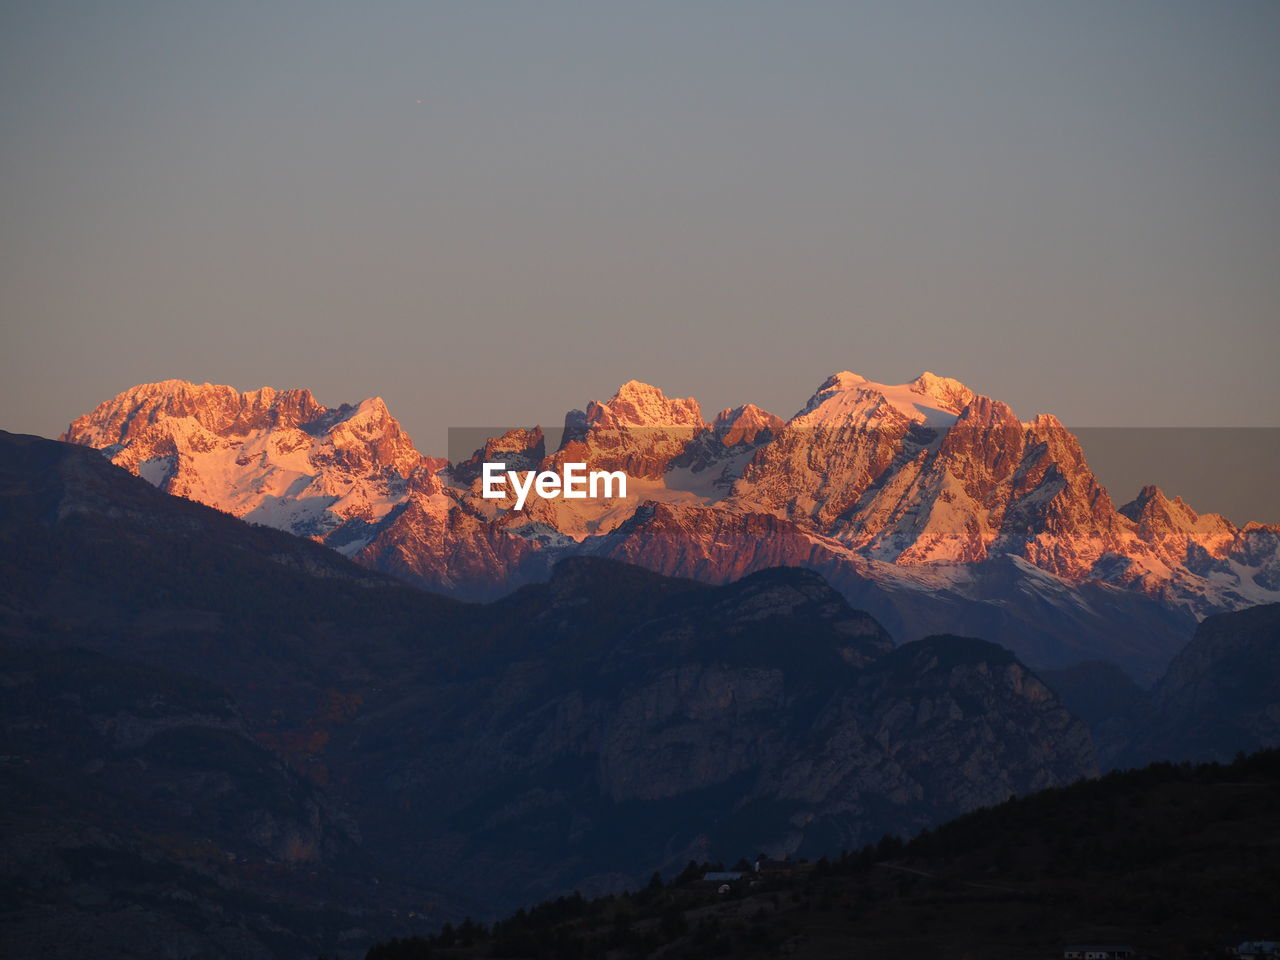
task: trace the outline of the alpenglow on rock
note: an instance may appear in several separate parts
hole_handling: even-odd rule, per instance
[[[1032,665],[1059,665],[1099,656],[1119,662],[1144,679],[1153,679],[1204,615],[1280,599],[1280,528],[1201,514],[1149,487],[1119,509],[1093,474],[1075,437],[1050,414],[1022,421],[1007,405],[932,372],[895,386],[843,371],[827,378],[797,413],[786,421],[749,404],[722,413],[708,425],[694,399],[670,399],[658,388],[632,380],[610,398],[569,413],[561,446],[549,451],[538,425],[508,431],[456,466],[420,454],[379,398],[327,409],[304,390],[239,392],[229,387],[169,381],[135,387],[73,422],[63,439],[101,449],[114,461],[163,488],[243,517],[320,540],[361,562],[425,587],[467,598],[490,598],[545,574],[555,560],[574,553],[612,556],[667,572],[719,583],[770,565],[799,565],[817,570],[905,639],[946,631],[980,634],[1010,645]],[[533,501],[522,510],[479,496],[479,465],[499,454],[522,470],[558,470],[566,461],[629,474],[626,499]]]

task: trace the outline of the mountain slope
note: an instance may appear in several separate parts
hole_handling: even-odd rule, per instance
[[[690,864],[687,870],[618,899],[565,898],[524,910],[485,930],[473,924],[439,934],[380,944],[369,951],[368,960],[420,960],[424,958],[606,956],[624,953],[672,958],[793,956],[813,960],[859,956],[882,958],[991,957],[999,960],[1060,955],[1067,944],[1123,945],[1139,956],[1211,957],[1229,953],[1243,940],[1276,940],[1280,879],[1274,867],[1280,828],[1280,755],[1274,749],[1223,766],[1157,765],[1020,798],[959,818],[904,843],[894,836],[852,853],[808,863],[764,864],[761,873],[725,884],[700,880],[711,865]]]
[[[17,649],[0,644],[0,714],[5,752],[0,767],[0,952],[11,958],[194,956],[217,958],[313,958],[321,951],[352,950],[375,929],[391,934],[407,929],[393,914],[421,901],[425,893],[375,879],[382,870],[362,848],[358,828],[332,797],[295,772],[251,736],[234,702],[221,690],[195,678],[81,651]]]
[[[722,587],[677,579],[602,558],[569,558],[551,576],[486,606],[467,605],[414,590],[362,569],[330,550],[160,492],[84,447],[0,435],[0,628],[4,646],[54,652],[78,648],[217,683],[237,701],[246,732],[352,814],[364,853],[389,877],[430,890],[445,875],[452,891],[492,907],[517,904],[574,886],[606,889],[636,882],[657,864],[746,842],[784,851],[931,823],[967,806],[1086,775],[1095,768],[1087,732],[1007,650],[942,637],[893,649],[883,629],[809,570],[766,570]]]
[[[1148,697],[1139,700],[1133,724],[1132,741],[1123,755],[1125,762],[1167,758],[1226,761],[1237,753],[1280,744],[1280,609],[1280,604],[1270,604],[1232,613],[1213,616],[1201,623],[1190,643],[1176,657]]]
[[[404,857],[448,865],[465,889],[502,876],[530,896],[540,889],[606,890],[639,882],[652,869],[753,844],[780,854],[862,842],[882,832],[932,823],[954,811],[1085,775],[1094,769],[1088,733],[1008,651],[982,642],[940,636],[892,650],[882,629],[809,571],[768,569],[721,588],[670,580],[624,565],[583,559],[560,564],[547,585],[532,585],[485,609],[496,629],[482,648],[486,662],[440,683],[424,676],[416,693],[339,731],[332,748],[364,752],[353,761],[371,770],[356,781],[376,785],[360,801],[379,810],[372,830],[406,838],[413,824],[438,823],[443,832],[424,846],[404,846]],[[372,770],[397,770],[393,782],[376,779]]]

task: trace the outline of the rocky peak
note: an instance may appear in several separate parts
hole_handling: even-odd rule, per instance
[[[939,401],[946,407],[958,413],[976,398],[975,392],[959,381],[952,378],[940,377],[928,371],[926,371],[909,384],[912,391]]]
[[[699,428],[705,426],[698,402],[692,398],[668,398],[659,388],[634,380],[622,384],[610,400],[603,403],[593,401],[586,410],[587,426],[605,429],[627,427],[676,427]]]
[[[1170,500],[1157,486],[1149,485],[1143,488],[1135,499],[1120,507],[1118,512],[1138,525],[1139,536],[1146,539],[1173,534],[1198,534],[1229,529],[1234,533],[1234,526],[1217,514],[1198,514],[1178,496]]]
[[[1051,467],[1064,479],[1096,484],[1077,439],[1052,414],[1037,414],[1026,426],[1027,457],[1020,472],[1020,485],[1025,491],[1039,485]]]
[[[746,404],[738,407],[721,411],[713,421],[712,430],[715,437],[724,447],[732,447],[742,444],[751,444],[769,439],[783,426],[784,420],[752,404]]]
[[[879,671],[887,671],[897,684],[914,687],[919,686],[924,678],[929,677],[951,684],[959,676],[974,671],[989,672],[1012,666],[1022,677],[1029,677],[1016,658],[1008,649],[981,639],[944,634],[930,636],[895,648],[890,655],[879,660],[872,669]],[[1049,700],[1053,695],[1046,689],[1042,695],[1037,694],[1035,700]]]
[[[423,458],[413,446],[410,438],[390,412],[381,397],[373,397],[362,401],[332,425],[327,432],[327,439],[342,460],[351,468],[366,467],[372,471],[389,469],[399,476],[406,477],[420,464]]]
[[[127,445],[156,424],[168,420],[189,419],[212,433],[242,435],[264,426],[296,427],[318,419],[326,412],[307,389],[294,389],[279,391],[266,387],[242,393],[227,385],[196,384],[180,380],[169,380],[135,386],[98,406],[92,412],[74,420],[60,439],[70,442],[101,448],[118,444]]]
[[[804,407],[793,419],[797,419],[819,408],[826,401],[836,395],[864,389],[870,382],[864,377],[848,371],[841,371],[828,376],[811,396]]]
[[[785,425],[781,419],[752,404],[745,405],[721,411],[709,427],[699,431],[681,454],[670,462],[670,468],[687,468],[695,475],[710,470],[717,472],[711,489],[726,493],[731,489],[748,455],[753,451],[771,442]]]
[[[673,460],[685,452],[691,442],[706,428],[697,401],[691,398],[669,398],[658,388],[634,380],[624,383],[607,402],[592,401],[583,414],[573,411],[566,415],[564,441],[553,459],[556,464],[571,461],[587,462],[595,469],[620,470],[631,476],[654,479],[662,477]]]
[[[1110,497],[1089,468],[1077,439],[1053,416],[1041,414],[1026,424],[1023,457],[1011,480],[1000,538],[991,549],[1021,556],[1042,569],[1073,581],[1087,578],[1104,556],[1125,554],[1133,537],[1125,521],[1115,510]]]
[[[941,458],[949,461],[967,479],[975,481],[978,487],[970,491],[971,495],[981,497],[990,492],[990,486],[1001,483],[1019,467],[1024,451],[1024,429],[1009,405],[984,396],[973,396],[959,412],[957,419],[947,432],[941,445]]]
[[[856,389],[870,382],[867,378],[850,371],[839,371],[829,376],[819,387],[817,394],[840,392]]]
[[[501,458],[516,459],[531,465],[538,463],[545,457],[545,439],[540,425],[532,428],[514,428],[495,438],[489,438],[480,452],[484,461],[493,461]]]
[[[1230,572],[1222,559],[1232,548],[1241,547],[1241,558],[1248,566],[1261,566],[1259,586],[1265,583],[1267,563],[1265,556],[1249,557],[1249,535],[1244,535],[1227,519],[1216,514],[1198,514],[1177,496],[1171,500],[1157,487],[1150,485],[1143,488],[1135,499],[1119,508],[1118,514],[1132,522],[1137,536],[1166,566],[1174,569],[1182,565],[1201,576],[1215,571]]]
[[[949,426],[963,407],[976,395],[958,381],[926,374],[909,383],[893,385],[875,382],[854,373],[844,371],[828,377],[791,422],[811,427],[854,423],[875,426],[895,423],[905,428],[916,422],[936,429]]]
[[[930,429],[931,416],[921,412],[913,401],[922,399],[918,394],[910,394],[905,385],[893,387],[873,383],[856,374],[842,371],[828,378],[800,412],[778,430],[772,441],[758,448],[733,489],[740,504],[815,525],[824,532],[830,532],[836,522],[855,511],[861,498],[874,486],[883,483],[921,447],[937,435]],[[929,408],[951,422],[956,415]]]
[[[427,474],[439,465],[420,455],[380,397],[332,409],[320,405],[309,391],[265,388],[242,393],[229,386],[167,381],[132,388],[72,423],[63,438],[71,442],[104,450],[115,464],[145,478],[167,492],[202,502],[247,519],[311,537],[324,537],[352,520],[368,524],[389,512],[413,490],[426,491],[436,488]]]
[[[733,584],[731,604],[738,619],[751,619],[758,615],[769,617],[790,614],[796,607],[811,603],[833,604],[842,609],[848,609],[847,601],[820,575],[813,571],[790,567],[775,567],[754,572]]]
[[[532,428],[514,428],[497,437],[487,438],[483,447],[475,451],[470,458],[455,465],[452,469],[452,476],[458,481],[469,484],[478,479],[484,462],[500,462],[506,464],[506,470],[524,471],[537,469],[546,457],[545,437],[540,425]]]
[[[1152,511],[1165,511],[1168,502],[1161,490],[1156,485],[1145,485],[1133,500],[1119,507],[1118,511],[1136,523]]]

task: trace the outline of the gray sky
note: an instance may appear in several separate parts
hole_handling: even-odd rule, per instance
[[[1272,2],[891,2],[275,3],[7,1],[0,9],[0,294],[3,298],[0,404],[5,428],[54,436],[75,416],[134,383],[174,377],[239,386],[308,386],[329,405],[381,394],[426,452],[444,453],[448,425],[549,421],[635,377],[701,400],[707,412],[750,400],[787,417],[835,369],[897,383],[930,368],[1008,402],[1024,417],[1046,410],[1075,425],[1280,425],[1280,4]]]

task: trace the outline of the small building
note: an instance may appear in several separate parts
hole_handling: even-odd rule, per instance
[[[1076,944],[1063,946],[1063,960],[1131,960],[1134,956],[1133,947],[1121,945],[1106,945]]]

